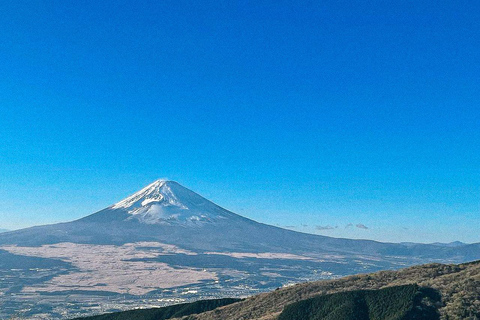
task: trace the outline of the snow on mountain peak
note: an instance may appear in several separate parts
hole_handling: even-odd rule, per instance
[[[172,191],[170,185],[176,182],[160,179],[155,181],[139,191],[134,194],[115,204],[110,208],[115,209],[128,209],[129,212],[135,211],[138,208],[146,206],[150,204],[163,202],[165,206],[166,205],[172,205],[184,208],[187,208],[180,203]]]
[[[155,181],[139,191],[119,202],[111,206],[110,209],[119,209],[125,211],[131,215],[129,219],[135,219],[148,224],[155,224],[193,223],[195,224],[207,222],[211,222],[234,215],[226,210],[218,206],[190,190],[173,181],[162,179]]]

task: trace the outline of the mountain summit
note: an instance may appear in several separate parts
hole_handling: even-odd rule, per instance
[[[134,221],[154,225],[186,225],[197,226],[208,223],[213,223],[228,219],[241,219],[241,217],[215,204],[176,182],[163,179],[159,179],[135,193],[107,208],[97,213],[85,218],[86,219],[100,219],[107,222],[109,218],[113,220]]]
[[[110,207],[110,209],[126,211],[131,216],[127,219],[134,219],[147,224],[164,224],[187,223],[195,224],[213,222],[230,217],[232,214],[190,190],[182,186],[176,182],[161,179],[154,182],[132,195]]]
[[[183,206],[178,200],[177,196],[173,194],[172,187],[173,184],[179,185],[175,182],[161,179],[155,181],[139,191],[128,197],[122,200],[111,206],[111,208],[116,209],[122,208],[129,209],[129,213],[135,213],[139,208],[144,207],[150,204],[155,203],[163,203],[163,205]]]

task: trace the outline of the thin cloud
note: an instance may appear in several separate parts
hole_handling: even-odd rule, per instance
[[[347,228],[353,227],[353,224],[352,223],[349,223],[344,227]]]
[[[356,227],[361,229],[365,229],[365,230],[369,229],[366,225],[362,224],[356,224]]]
[[[316,227],[315,225],[315,229],[320,231],[329,230],[337,229],[339,227],[337,226],[332,226],[328,225],[324,226],[317,225]]]

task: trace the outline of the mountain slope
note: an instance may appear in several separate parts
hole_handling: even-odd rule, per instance
[[[409,319],[430,320],[439,320],[438,306],[441,305],[440,295],[436,290],[429,288],[420,288],[414,284],[409,285],[393,286],[377,290],[360,290],[341,292],[325,295],[320,295],[287,305],[279,316],[277,320],[335,320],[339,319],[346,320],[405,320]],[[192,318],[194,314],[204,313],[214,309],[216,313],[221,313],[220,308],[239,301],[239,299],[219,299],[215,300],[202,300],[191,303],[181,304],[160,308],[130,310],[122,312],[110,313],[87,317],[77,319],[79,320],[159,320],[177,318]]]
[[[416,284],[424,288],[430,288],[440,293],[441,302],[435,306],[439,309],[441,319],[480,319],[480,261],[470,263],[455,265],[431,264],[411,267],[397,271],[382,271],[369,274],[351,276],[335,280],[329,280],[305,283],[254,296],[240,302],[209,312],[182,318],[184,320],[249,320],[258,319],[264,320],[285,319],[279,315],[285,310],[289,310],[289,305],[310,299],[327,295],[358,290],[370,290],[386,288],[397,286]]]
[[[286,306],[278,318],[278,320],[336,320],[340,319],[347,320],[404,320],[408,319],[431,320],[436,320],[440,318],[437,309],[434,305],[440,302],[440,295],[435,291],[428,288],[420,288],[414,284],[409,285],[394,286],[377,290],[358,290],[318,296],[300,301]]]
[[[225,298],[223,299],[201,300],[189,303],[178,304],[160,308],[142,309],[111,313],[81,318],[77,318],[78,320],[82,319],[83,320],[164,320],[209,311],[224,306],[240,301],[242,299]]]

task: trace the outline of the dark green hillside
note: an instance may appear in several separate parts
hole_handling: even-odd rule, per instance
[[[426,303],[431,304],[439,301],[440,295],[433,290],[425,288],[423,290],[416,285],[405,285],[376,290],[363,290],[351,291],[319,296],[297,302],[286,306],[277,320],[400,320],[415,319],[432,320],[439,319],[439,315],[436,308],[428,306]]]
[[[77,318],[77,320],[156,320],[162,320],[180,317],[212,310],[216,308],[240,301],[242,299],[227,298],[222,299],[202,300],[196,302],[180,304],[159,308],[143,309],[131,310],[122,312],[118,312],[82,318]]]

